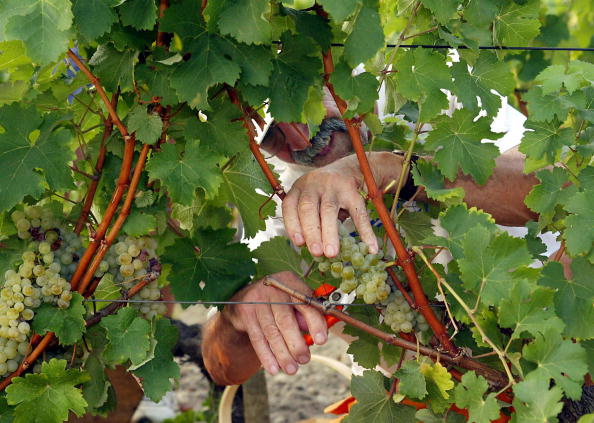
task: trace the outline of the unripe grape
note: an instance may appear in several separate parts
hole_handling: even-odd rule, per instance
[[[72,263],[73,261],[73,257],[71,253],[65,253],[60,256],[60,262],[65,265],[68,265]]]
[[[139,270],[143,268],[145,266],[144,262],[139,259],[135,258],[132,263],[133,265],[135,270]]]
[[[137,257],[140,253],[140,250],[137,245],[133,244],[129,246],[127,251],[129,255],[133,257]]]
[[[360,252],[356,252],[351,255],[351,262],[353,266],[355,268],[363,266],[364,262],[364,257]]]
[[[19,266],[19,275],[25,278],[28,278],[32,276],[32,267],[27,265],[28,262],[24,262],[26,263]]]
[[[26,231],[19,231],[21,230],[17,231],[17,234],[20,239],[26,240],[31,238],[32,236],[30,232]]]
[[[31,219],[30,223],[32,228],[39,228],[41,225],[41,220],[36,218],[32,219]]]
[[[35,290],[31,285],[27,285],[22,288],[22,293],[26,296],[31,296],[34,294]],[[21,302],[24,298],[20,300]]]
[[[33,274],[37,277],[38,277],[44,274],[46,270],[44,266],[42,265],[36,265],[33,269]]]
[[[21,312],[22,319],[27,320],[27,321],[33,319],[34,315],[34,313],[31,309],[27,308]]]
[[[8,372],[12,372],[16,371],[19,365],[19,363],[15,360],[8,360],[6,364],[7,366]]]
[[[109,269],[109,263],[107,261],[103,260],[100,264],[99,266],[99,270],[104,273],[108,271]]]
[[[120,272],[123,277],[131,277],[134,273],[134,266],[131,264],[124,264],[120,266]]]
[[[341,273],[342,278],[346,279],[350,279],[354,278],[355,274],[355,271],[353,267],[351,266],[344,266]]]
[[[24,212],[27,217],[32,218],[40,218],[41,216],[41,209],[37,206],[30,206],[26,208],[25,208]]]
[[[28,230],[30,227],[30,222],[29,220],[25,218],[21,218],[21,219],[17,221],[15,225],[18,231],[28,231]]]
[[[54,254],[53,252],[49,252],[43,256],[43,262],[48,265],[52,264],[54,259]]]
[[[61,299],[60,298],[57,302],[57,306],[62,309],[65,309],[69,307],[69,302],[65,301]]]
[[[367,290],[364,294],[363,298],[365,303],[369,304],[373,304],[375,301],[375,294],[368,291]]]
[[[22,219],[25,218],[25,213],[19,210],[16,210],[11,213],[11,217],[12,221],[16,223],[17,222]]]
[[[59,274],[61,270],[61,265],[59,264],[60,263],[54,262],[49,265],[48,269],[57,274]]]
[[[5,363],[7,360],[8,359],[6,355],[2,349],[0,352],[0,363]],[[1,371],[0,373],[2,373]]]
[[[121,265],[126,265],[131,263],[132,261],[132,256],[126,252],[127,253],[120,254],[118,257],[118,263]]]
[[[23,301],[24,305],[28,307],[32,307],[34,303],[35,299],[31,297],[25,297],[25,299]]]
[[[39,252],[43,255],[48,254],[51,250],[51,245],[49,242],[43,241],[42,243],[41,241],[38,247]]]
[[[330,268],[330,264],[328,261],[324,261],[319,263],[318,268],[320,272],[327,272]]]
[[[8,360],[10,360],[16,357],[18,353],[16,343],[15,345],[10,347],[6,346],[4,350],[4,354],[5,353]]]
[[[411,322],[409,321],[405,321],[400,324],[400,330],[403,332],[407,333],[411,332],[413,327]]]
[[[57,233],[54,231],[49,230],[51,231],[46,231],[45,236],[45,238],[46,242],[50,244],[50,246],[56,241],[57,241],[59,237]]]
[[[3,363],[0,363],[0,375],[4,376],[4,375],[8,373],[8,367],[6,363],[5,362],[1,362]]]
[[[20,342],[17,348],[17,352],[22,355],[24,356],[28,354],[29,350],[29,344],[25,342]]]
[[[14,310],[20,313],[20,312],[24,310],[25,306],[24,306],[23,302],[16,302],[13,307]]]
[[[59,284],[54,284],[53,286],[52,284],[50,291],[51,289],[51,294],[56,295],[60,295],[62,292],[62,286]]]
[[[127,244],[124,242],[118,242],[114,247],[115,252],[119,255],[120,255],[127,252],[128,248]]]
[[[36,257],[35,253],[32,251],[25,251],[22,255],[23,260],[26,262],[34,262]]]
[[[70,302],[72,298],[72,291],[66,290],[65,290],[61,293],[60,298],[60,299],[66,302]]]
[[[4,274],[5,279],[7,280],[12,279],[18,276],[16,272],[12,269],[8,269]]]
[[[19,332],[25,334],[25,335],[29,334],[30,330],[30,325],[26,322],[22,321],[24,322],[19,323],[18,328]]]

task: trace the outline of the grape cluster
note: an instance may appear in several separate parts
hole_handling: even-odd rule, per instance
[[[72,295],[68,279],[74,270],[82,246],[77,236],[60,226],[51,209],[47,207],[29,206],[22,211],[17,209],[10,215],[17,229],[19,238],[30,241],[21,257],[22,261],[16,269],[10,269],[5,272],[0,295],[0,377],[17,369],[19,362],[29,349],[30,322],[35,314],[34,310],[44,303],[54,304],[61,308],[68,308]]]
[[[414,312],[400,291],[395,291],[389,298],[384,313],[384,322],[395,332],[401,332],[408,333],[414,331],[426,331],[429,327],[422,314]]]
[[[346,293],[356,290],[357,297],[362,298],[365,303],[370,304],[376,303],[386,300],[391,292],[391,288],[387,282],[388,275],[385,269],[385,262],[381,260],[384,256],[380,250],[377,254],[370,254],[366,243],[359,241],[357,237],[350,235],[348,229],[341,223],[340,228],[340,252],[335,258],[327,258],[323,256],[314,258],[318,263],[318,270],[324,273],[329,271],[334,278],[342,279],[339,288]]]
[[[161,265],[156,254],[157,244],[155,239],[148,237],[135,238],[131,237],[120,237],[106,255],[104,259],[100,264],[95,276],[99,278],[109,274],[116,283],[128,289],[150,272],[158,275],[161,271]],[[161,299],[161,293],[157,280],[153,280],[131,299],[157,301]],[[145,318],[150,319],[157,315],[164,314],[167,309],[165,304],[160,302],[152,302],[154,303],[134,304]]]

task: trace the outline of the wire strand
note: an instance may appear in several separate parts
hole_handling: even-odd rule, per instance
[[[308,302],[284,302],[246,301],[248,302],[240,301],[189,301],[167,300],[149,300],[127,299],[94,299],[88,298],[83,300],[84,302],[107,303],[156,303],[173,304],[196,305],[237,305],[241,304],[264,305],[308,305]],[[324,302],[329,306],[371,306],[375,307],[382,306],[381,304],[368,304],[362,303],[346,304],[334,302]]]

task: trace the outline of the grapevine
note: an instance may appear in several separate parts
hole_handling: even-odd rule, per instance
[[[168,286],[179,303],[223,304],[250,281],[261,280],[346,322],[354,360],[369,370],[353,378],[348,422],[457,421],[453,413],[470,422],[557,422],[565,401],[583,401],[591,385],[594,317],[593,147],[594,11],[589,1],[493,0],[221,1],[172,0],[6,0],[0,7],[0,416],[1,422],[65,421],[70,414],[106,414],[114,404],[105,368],[121,365],[141,380],[146,395],[158,402],[180,374],[171,352],[178,334],[167,318],[162,289]],[[291,152],[291,160],[333,157],[342,136],[348,135],[360,169],[362,191],[382,249],[374,255],[347,220],[340,224],[340,252],[333,258],[296,251],[281,235],[251,251],[239,238],[252,239],[266,229],[265,219],[275,218],[273,195],[282,201],[290,191],[259,143],[271,117],[300,138],[294,142],[307,145],[323,125],[331,102],[337,109],[330,118],[345,121],[340,136],[325,136],[321,151]],[[284,286],[269,275],[290,269],[314,288],[324,281],[351,295],[356,303],[344,313]],[[521,163],[510,163],[492,142],[502,138],[498,115],[518,116],[514,106],[527,120],[508,124],[522,154]],[[404,150],[398,174],[387,184],[374,174],[374,155],[389,150]],[[502,231],[498,223],[525,226],[521,237]],[[402,190],[409,179],[418,190],[403,206]],[[558,250],[551,255],[540,240],[542,236],[556,238]],[[391,376],[372,370],[380,363],[389,364]],[[50,399],[38,393],[47,389],[57,394]],[[513,165],[523,173],[506,176]],[[304,259],[316,272],[304,272]],[[530,187],[511,199],[519,186]]]

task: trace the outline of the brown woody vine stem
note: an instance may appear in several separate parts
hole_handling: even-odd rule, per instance
[[[372,171],[363,146],[359,129],[360,123],[357,119],[345,119],[345,123],[361,168],[369,196],[376,209],[389,238],[395,249],[399,262],[407,277],[409,286],[413,294],[417,308],[426,320],[445,350],[454,355],[458,354],[458,350],[449,338],[445,327],[435,314],[430,306],[415,269],[410,256],[399,235],[392,220],[373,176]],[[323,54],[324,72],[324,80],[326,85],[333,97],[341,114],[344,115],[347,110],[347,103],[338,96],[329,80],[334,68],[331,50],[329,50]]]

